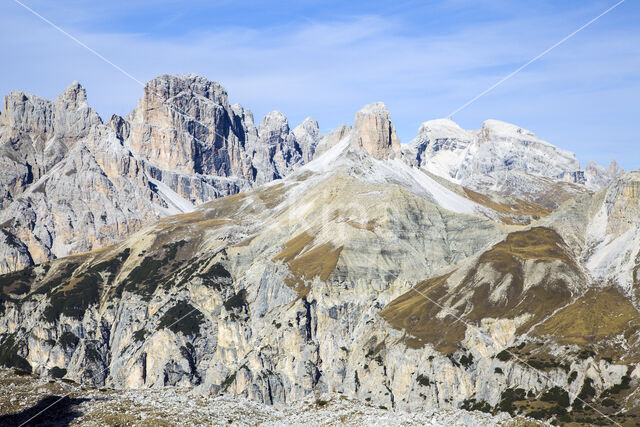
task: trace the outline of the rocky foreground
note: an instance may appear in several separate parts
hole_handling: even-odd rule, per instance
[[[67,425],[100,426],[111,425],[146,426],[198,425],[282,426],[287,425],[307,425],[390,426],[395,425],[418,426],[534,426],[543,424],[520,417],[514,418],[504,413],[493,416],[484,413],[450,409],[436,410],[424,408],[413,411],[394,411],[350,398],[340,394],[319,394],[289,405],[265,405],[248,399],[225,395],[214,397],[203,395],[190,388],[167,388],[130,391],[124,391],[83,387],[68,381],[49,380],[2,369],[0,373],[0,425],[18,425],[31,419],[30,423],[37,424],[57,423]],[[40,415],[37,414],[55,402],[56,403]]]

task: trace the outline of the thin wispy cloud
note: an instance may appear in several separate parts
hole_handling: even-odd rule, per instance
[[[514,3],[479,20],[466,16],[456,2],[432,3],[432,7],[400,8],[379,14],[371,7],[363,13],[346,13],[312,19],[301,11],[297,19],[284,18],[258,26],[222,16],[211,16],[211,24],[202,23],[178,32],[158,33],[157,28],[123,29],[127,13],[139,13],[143,6],[118,12],[119,18],[89,16],[83,13],[82,2],[76,5],[80,12],[69,17],[42,2],[26,2],[40,12],[143,82],[161,73],[200,73],[225,85],[232,100],[254,111],[257,121],[270,110],[279,109],[288,116],[293,126],[309,115],[317,119],[325,132],[352,118],[355,111],[368,102],[384,101],[388,106],[404,143],[413,138],[420,122],[445,115],[572,30],[608,3],[598,2],[545,14],[542,7],[517,13]],[[495,118],[510,121],[533,130],[552,143],[576,152],[583,161],[591,158],[606,163],[613,154],[629,169],[640,166],[628,155],[637,150],[632,118],[638,115],[637,99],[640,94],[640,32],[626,21],[638,10],[628,7],[624,17],[614,16],[559,48],[454,118],[464,127],[477,128],[484,119]],[[86,86],[91,104],[105,117],[112,113],[127,114],[134,106],[142,91],[136,84],[38,20],[4,2],[0,7],[5,20],[0,33],[5,41],[0,51],[7,64],[0,82],[2,93],[18,88],[52,98],[74,79]],[[436,25],[438,14],[452,25]],[[109,18],[117,22],[109,31]],[[604,142],[611,153],[599,149]],[[93,30],[85,23],[94,21]]]

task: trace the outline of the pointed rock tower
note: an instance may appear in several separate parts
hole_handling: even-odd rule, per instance
[[[383,159],[400,157],[401,151],[400,141],[396,134],[394,126],[391,121],[390,114],[382,102],[368,104],[356,113],[354,125],[354,130],[356,133],[356,140],[358,145],[363,148],[376,159]]]

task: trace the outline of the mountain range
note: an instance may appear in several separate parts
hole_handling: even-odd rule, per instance
[[[639,421],[640,172],[623,172],[614,161],[607,169],[592,162],[582,170],[575,156],[512,124],[487,119],[479,130],[464,130],[447,118],[424,122],[411,144],[401,144],[384,103],[369,104],[356,113],[353,124],[322,135],[315,120],[308,119],[291,131],[284,115],[272,111],[256,128],[251,112],[229,102],[222,86],[195,75],[158,77],[147,84],[136,109],[125,118],[114,116],[106,123],[88,106],[85,91],[75,82],[53,102],[17,91],[7,95],[0,121],[1,200],[0,283],[0,363],[37,374],[60,377],[90,386],[135,389],[174,386],[194,386],[204,394],[236,394],[268,404],[298,401],[313,393],[339,393],[379,406],[403,410],[424,407],[504,412],[545,420],[631,424]]]

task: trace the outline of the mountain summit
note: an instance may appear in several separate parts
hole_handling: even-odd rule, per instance
[[[354,127],[354,131],[357,135],[358,143],[363,148],[376,159],[399,158],[401,153],[401,149],[400,142],[395,132],[394,124],[392,124],[390,114],[383,103],[379,102],[367,105],[357,112],[355,116]]]

